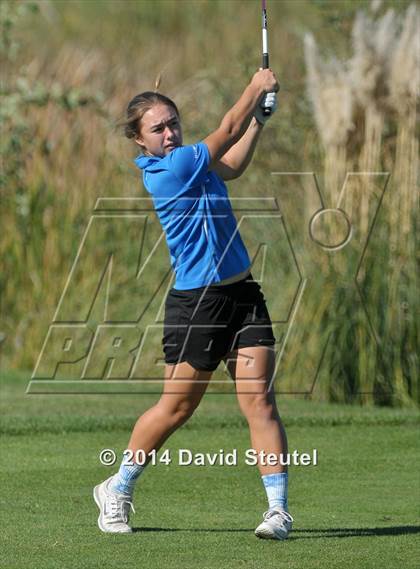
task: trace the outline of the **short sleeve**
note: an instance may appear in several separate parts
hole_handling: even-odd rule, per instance
[[[168,160],[168,169],[179,179],[182,184],[190,186],[198,185],[204,183],[208,170],[211,158],[207,145],[203,142],[195,144],[176,148],[167,156]]]

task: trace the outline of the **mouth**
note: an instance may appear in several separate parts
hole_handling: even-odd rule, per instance
[[[177,143],[171,143],[167,145],[166,144],[165,149],[173,149],[179,146]]]

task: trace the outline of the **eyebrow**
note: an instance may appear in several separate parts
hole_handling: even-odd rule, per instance
[[[159,123],[155,124],[150,127],[150,131],[151,130],[158,127],[162,126],[162,125],[173,121],[174,119],[178,120],[178,117],[175,115],[174,115],[166,121],[162,121]]]

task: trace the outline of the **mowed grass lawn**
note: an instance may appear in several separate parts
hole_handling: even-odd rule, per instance
[[[1,382],[1,483],[2,541],[1,566],[8,569],[93,568],[110,569],[130,566],[154,568],[323,568],[418,568],[420,564],[419,477],[419,413],[414,410],[371,409],[322,404],[285,398],[278,402],[288,430],[290,450],[318,452],[318,466],[295,466],[290,469],[289,506],[295,518],[294,530],[287,542],[257,540],[253,533],[266,507],[265,493],[256,467],[245,465],[244,452],[250,446],[247,430],[233,396],[207,394],[195,416],[166,443],[173,460],[171,465],[149,466],[137,486],[135,497],[136,514],[131,516],[135,534],[122,536],[101,534],[97,526],[98,511],[92,497],[93,486],[113,473],[116,469],[101,465],[98,458],[101,448],[112,448],[121,456],[128,439],[130,427],[137,415],[157,399],[157,395],[105,396],[59,396],[23,395],[29,378],[23,374],[11,374]],[[187,448],[195,452],[238,451],[238,466],[178,466],[178,448]]]

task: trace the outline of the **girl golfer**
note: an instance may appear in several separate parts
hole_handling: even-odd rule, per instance
[[[218,364],[224,359],[235,383],[239,406],[248,422],[252,447],[258,452],[287,454],[287,439],[277,410],[273,388],[268,388],[274,372],[274,339],[271,322],[260,286],[252,278],[249,256],[237,228],[224,181],[239,177],[249,165],[265,122],[276,110],[277,79],[270,69],[257,71],[237,102],[227,113],[216,130],[196,144],[183,146],[179,112],[174,102],[159,93],[146,92],[133,97],[127,108],[126,136],[135,140],[142,152],[135,162],[143,172],[144,185],[153,198],[155,208],[165,233],[176,280],[166,299],[163,345],[166,365],[163,393],[156,404],[138,418],[127,447],[134,453],[141,448],[146,453],[159,449],[171,434],[187,421],[197,407]],[[137,464],[126,466],[123,461],[119,471],[94,489],[94,497],[100,511],[98,525],[103,532],[128,533],[132,531],[128,524],[134,486],[146,466]],[[268,509],[255,533],[258,537],[284,540],[291,529],[293,519],[287,511],[287,469],[280,464],[268,465],[260,461],[259,468],[268,499]]]

